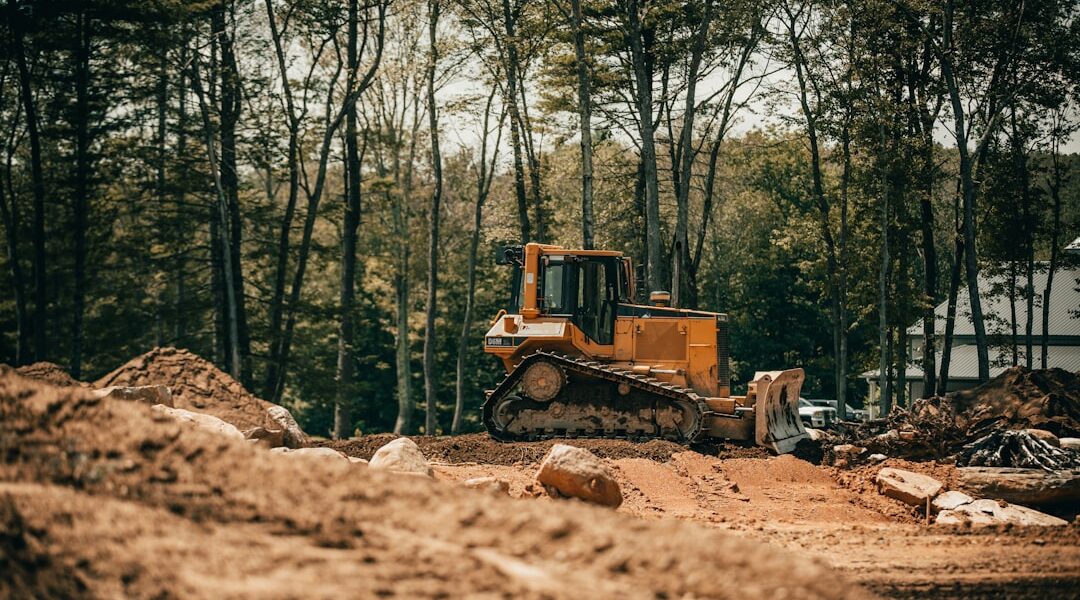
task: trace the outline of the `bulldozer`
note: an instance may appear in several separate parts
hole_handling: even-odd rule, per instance
[[[791,452],[800,440],[808,437],[799,416],[798,403],[804,378],[803,369],[757,372],[743,397],[730,394],[729,323],[726,314],[671,307],[669,292],[651,291],[648,304],[635,302],[637,289],[644,287],[636,280],[631,259],[616,251],[567,249],[557,245],[531,243],[497,248],[496,263],[512,268],[510,304],[498,312],[484,338],[484,350],[501,360],[507,375],[493,390],[488,390],[482,409],[483,422],[491,437],[501,441],[525,441],[556,438],[609,438],[639,440],[664,439],[688,445],[714,438],[752,441],[777,453]]]

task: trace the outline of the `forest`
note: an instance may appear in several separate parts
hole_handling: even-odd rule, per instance
[[[1080,233],[1080,7],[1062,0],[817,0],[459,0],[88,0],[81,2],[6,1],[0,22],[0,206],[5,250],[0,259],[0,363],[56,362],[78,379],[91,380],[155,346],[180,346],[211,360],[264,399],[290,407],[308,432],[337,437],[385,431],[433,435],[478,430],[482,395],[504,376],[499,362],[483,353],[483,334],[510,294],[510,272],[493,261],[497,245],[531,242],[622,251],[644,268],[645,290],[669,290],[676,306],[728,313],[735,389],[758,370],[804,367],[807,395],[860,405],[869,393],[860,373],[879,370],[882,410],[905,405],[908,328],[923,319],[929,347],[920,359],[927,392],[946,389],[952,317],[943,338],[936,337],[933,306],[969,293],[982,380],[989,378],[991,346],[1011,343],[1013,362],[1037,368],[1046,360],[1031,320],[999,326],[983,316],[979,273],[1005,273],[1010,302],[1046,319],[1049,289],[1035,289],[1033,276],[1077,262],[1061,250]],[[1049,277],[1046,286],[1076,286],[1078,282]]]

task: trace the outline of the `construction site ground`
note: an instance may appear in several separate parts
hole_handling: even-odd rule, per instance
[[[611,440],[574,439],[563,442],[587,448],[609,461],[623,490],[624,502],[617,512],[642,519],[686,521],[706,528],[716,528],[792,550],[809,561],[822,560],[866,588],[883,596],[903,598],[954,597],[1066,598],[1080,595],[1080,529],[1075,522],[1066,528],[989,527],[979,528],[928,526],[914,509],[877,493],[871,480],[878,467],[849,471],[820,466],[792,455],[771,456],[760,448],[725,443],[690,451],[676,444],[656,441],[643,444]],[[509,482],[511,496],[537,502],[556,502],[542,494],[533,480],[537,465],[554,441],[499,443],[480,433],[451,437],[412,437],[433,463],[437,479],[453,482],[490,475]],[[395,436],[383,434],[338,442],[321,442],[363,459]],[[891,459],[878,466],[892,466],[921,471],[948,483],[953,468],[930,462],[920,463]],[[1073,521],[1076,514],[1061,514]]]

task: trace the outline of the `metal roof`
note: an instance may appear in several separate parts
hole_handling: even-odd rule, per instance
[[[950,361],[949,380],[978,380],[978,365],[977,348],[972,344],[953,347]],[[1048,346],[1048,368],[1060,368],[1072,372],[1080,372],[1080,346]],[[995,377],[1011,367],[1011,347],[992,346],[988,349],[990,361],[990,377]],[[920,364],[909,364],[905,375],[909,380],[923,378],[923,371]],[[1041,368],[1041,346],[1035,345],[1033,349],[1033,367]],[[862,378],[877,379],[879,371],[875,370],[861,374]],[[1019,351],[1021,365],[1025,364],[1024,347],[1020,346]],[[940,368],[940,353],[937,358],[937,368]]]
[[[1049,322],[1049,334],[1053,336],[1075,336],[1080,338],[1080,267],[1061,267],[1056,269],[1051,296]],[[979,274],[979,290],[987,333],[991,335],[1011,334],[1011,310],[1009,301],[1007,272],[989,276],[984,271]],[[966,282],[958,294],[954,336],[974,336],[974,330],[970,313],[970,305]],[[1045,287],[1047,276],[1046,263],[1037,263],[1033,279],[1035,295],[1033,335],[1042,336],[1042,292]],[[1018,333],[1024,335],[1027,313],[1025,300],[1022,293],[1018,290],[1016,304]],[[938,336],[944,335],[947,300],[935,307],[935,331]],[[907,329],[909,335],[922,337],[922,319]],[[1026,285],[1026,278],[1021,265],[1017,283],[1019,287]]]

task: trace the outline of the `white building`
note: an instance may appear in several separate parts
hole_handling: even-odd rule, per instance
[[[1060,368],[1073,372],[1080,372],[1080,268],[1067,266],[1056,269],[1051,293],[1048,331],[1047,368]],[[1012,365],[1012,311],[1008,291],[1008,277],[1004,275],[987,276],[980,272],[979,289],[989,343],[990,376],[995,377]],[[978,384],[978,364],[974,330],[966,285],[962,285],[958,295],[947,391],[973,387]],[[922,360],[925,343],[922,320],[908,328],[908,364],[906,375],[909,399],[923,397],[923,379]],[[1035,297],[1032,332],[1032,368],[1042,368],[1041,357],[1043,306],[1042,297],[1047,278],[1046,263],[1039,263],[1034,276]],[[1018,291],[1016,295],[1016,316],[1018,364],[1026,366],[1026,327],[1027,309],[1025,296]],[[939,374],[948,306],[947,300],[935,307],[936,367]],[[878,397],[877,384],[878,370],[861,374],[869,383],[871,400]],[[1026,286],[1022,267],[1017,286]],[[1073,253],[1072,246],[1080,247],[1080,237],[1065,251]]]

